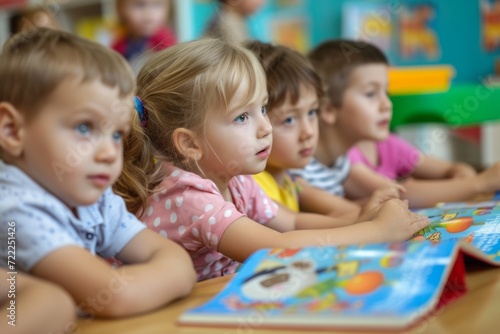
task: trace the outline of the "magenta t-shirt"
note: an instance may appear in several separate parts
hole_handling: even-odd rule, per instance
[[[377,149],[379,160],[379,165],[375,166],[369,162],[362,152],[357,147],[353,147],[348,153],[348,157],[352,165],[362,163],[378,173],[392,180],[409,176],[415,169],[420,159],[420,153],[418,149],[396,135],[390,134],[386,140],[377,143]]]

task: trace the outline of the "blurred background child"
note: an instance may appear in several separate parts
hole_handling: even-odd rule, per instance
[[[175,44],[177,39],[174,33],[167,25],[168,18],[172,7],[171,0],[116,0],[117,11],[122,30],[120,35],[112,44],[112,48],[124,56],[132,65],[136,72],[145,60],[139,60],[148,51],[159,51]]]
[[[43,27],[55,29],[61,29],[60,24],[58,21],[55,13],[44,7],[38,7],[32,8],[25,9],[17,13],[10,17],[10,30],[12,35],[19,32],[39,27]]]
[[[216,38],[221,38],[230,42],[234,42],[238,43],[243,41],[249,39],[249,34],[246,21],[247,17],[256,12],[265,2],[265,0],[218,0],[219,10],[208,23],[205,33],[206,36]]]
[[[451,163],[424,155],[402,139],[389,133],[389,126],[392,114],[392,104],[387,94],[388,78],[388,62],[384,54],[375,46],[365,42],[346,40],[333,40],[322,43],[309,54],[309,58],[323,81],[326,91],[326,98],[320,111],[320,138],[315,161],[299,173],[313,185],[326,190],[332,190],[321,179],[326,175],[321,169],[327,170],[343,162],[344,167],[335,180],[339,188],[344,187],[347,196],[354,199],[365,198],[375,190],[385,186],[401,177],[413,177],[401,183],[406,189],[405,195],[412,207],[423,207],[432,206],[441,201],[457,201],[469,199],[475,195],[500,190],[500,163],[476,176],[473,168],[463,163]],[[358,143],[360,150],[350,154],[356,164],[351,168],[346,156],[347,152]]]
[[[119,54],[104,46],[59,30],[40,28],[14,35],[5,45],[0,56],[0,75],[9,85],[0,85],[0,237],[0,266],[8,266],[7,239],[9,229],[15,222],[16,248],[16,270],[30,273],[59,285],[69,293],[80,308],[91,315],[113,317],[125,316],[150,311],[190,292],[194,283],[194,272],[189,256],[181,247],[149,230],[133,215],[127,211],[123,199],[112,192],[111,186],[121,173],[123,157],[123,139],[129,131],[135,78],[128,64]],[[115,270],[102,258],[115,257],[124,264]],[[102,295],[106,302],[99,302]]]

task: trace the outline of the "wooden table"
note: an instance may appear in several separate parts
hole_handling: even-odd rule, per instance
[[[463,297],[441,309],[418,325],[405,333],[445,333],[449,334],[466,333],[498,333],[500,328],[500,268],[493,268],[486,267],[467,273],[468,291]],[[133,333],[143,334],[148,333],[221,334],[232,333],[247,334],[272,333],[276,334],[293,333],[299,333],[300,331],[262,329],[254,328],[207,328],[176,326],[176,320],[184,310],[197,306],[208,300],[224,287],[230,277],[219,278],[197,283],[193,292],[186,298],[177,301],[155,312],[131,318],[116,320],[92,320],[80,319],[76,324],[78,333],[88,334]]]

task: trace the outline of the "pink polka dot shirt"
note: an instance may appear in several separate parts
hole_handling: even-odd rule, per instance
[[[159,192],[154,194],[150,200],[150,204],[141,220],[151,229],[183,246],[190,254],[197,272],[198,281],[234,273],[239,263],[217,252],[219,241],[226,228],[237,219],[246,216],[264,225],[276,215],[277,207],[255,182],[251,176],[237,176],[230,180],[229,187],[234,203],[225,201],[215,184],[210,180],[180,169],[168,163],[164,163],[167,175],[158,187]]]

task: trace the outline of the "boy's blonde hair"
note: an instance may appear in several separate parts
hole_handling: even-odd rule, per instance
[[[0,77],[2,81],[0,88],[0,102],[8,102],[21,112],[29,120],[33,119],[37,113],[53,92],[65,79],[72,78],[79,79],[83,83],[99,80],[104,84],[111,87],[118,87],[120,96],[124,97],[133,93],[135,86],[135,79],[133,73],[125,59],[117,53],[99,44],[63,31],[44,28],[38,28],[29,31],[18,33],[6,42],[0,55]]]
[[[317,95],[319,100],[323,95],[322,81],[307,58],[298,52],[285,46],[271,44],[258,41],[246,41],[243,45],[255,54],[259,60],[266,74],[267,83],[268,99],[267,107],[269,111],[281,106],[289,98],[293,106],[300,100],[300,88],[303,86],[312,87]]]
[[[327,41],[321,44],[309,53],[308,57],[321,78],[323,82],[324,92],[334,107],[340,108],[342,104],[343,96],[346,89],[349,84],[350,76],[353,70],[362,65],[377,64],[384,64],[388,65],[388,60],[382,51],[374,45],[366,42],[340,39]]]
[[[143,128],[136,114],[131,133],[125,143],[124,171],[115,186],[115,191],[124,197],[129,211],[141,216],[147,206],[148,200],[165,176],[162,171],[161,162],[168,161],[185,170],[196,171],[196,161],[190,161],[177,150],[172,139],[173,132],[180,127],[191,130],[202,139],[205,135],[205,121],[211,113],[228,111],[228,107],[236,92],[243,82],[248,83],[248,89],[239,106],[246,105],[257,98],[266,88],[265,75],[258,61],[252,53],[242,47],[221,40],[205,38],[198,40],[181,43],[154,54],[142,68],[138,76],[137,96],[141,99],[148,116],[147,125]]]

